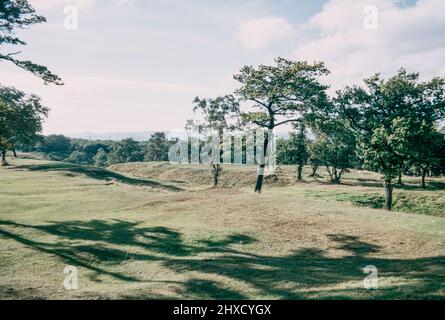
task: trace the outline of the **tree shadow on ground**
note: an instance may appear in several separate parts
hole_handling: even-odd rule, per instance
[[[40,171],[45,171],[68,172],[72,174],[81,174],[94,179],[108,181],[114,180],[125,184],[150,187],[155,188],[161,188],[172,191],[180,191],[182,189],[170,184],[165,183],[151,179],[146,179],[129,177],[107,169],[97,167],[59,162],[54,162],[54,163],[31,165],[23,165],[14,168],[21,170]]]
[[[65,263],[91,270],[97,276],[106,275],[125,282],[170,282],[157,279],[144,280],[128,272],[115,270],[125,270],[122,265],[131,261],[153,261],[176,273],[193,274],[193,278],[173,283],[179,287],[178,296],[187,298],[226,299],[242,299],[256,297],[289,299],[316,298],[411,298],[445,298],[444,288],[445,280],[445,256],[407,259],[382,258],[381,247],[363,241],[358,237],[341,234],[327,235],[336,248],[344,254],[332,256],[329,252],[313,248],[301,248],[283,256],[258,254],[252,253],[252,247],[243,247],[259,241],[249,236],[241,234],[230,234],[220,240],[198,240],[191,242],[185,241],[181,233],[176,230],[164,227],[142,227],[141,223],[116,220],[109,221],[97,220],[90,221],[52,222],[42,225],[29,225],[8,221],[0,221],[0,236],[57,258]],[[395,277],[390,284],[379,290],[370,291],[363,289],[363,281],[366,275],[363,270],[368,265],[377,266],[381,278]],[[51,240],[44,242],[25,238],[26,234],[38,235],[52,238],[57,237],[57,241]],[[148,292],[133,294],[126,294],[125,298],[139,299],[144,297],[157,298]],[[347,284],[356,283],[356,288],[341,289]],[[220,281],[210,280],[217,276]],[[171,295],[163,298],[173,298],[178,297]]]

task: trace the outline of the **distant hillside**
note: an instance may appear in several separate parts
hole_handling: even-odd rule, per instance
[[[75,138],[91,140],[104,140],[119,141],[128,138],[132,138],[137,141],[145,141],[149,139],[149,137],[156,131],[143,131],[139,132],[118,132],[98,133],[90,132],[72,133],[64,134],[71,138]]]
[[[152,134],[157,131],[149,130],[148,131],[132,132],[119,132],[97,133],[91,132],[69,133],[63,135],[72,138],[76,138],[90,140],[102,140],[119,141],[128,138],[132,138],[137,141],[147,141]],[[288,132],[277,132],[277,136],[280,138],[286,138],[289,136]],[[164,132],[168,137],[168,131],[163,131]]]

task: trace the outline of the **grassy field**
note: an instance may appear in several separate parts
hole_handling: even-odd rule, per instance
[[[127,298],[136,299],[159,298],[306,299],[324,298],[331,299],[445,299],[445,221],[443,180],[435,179],[427,190],[419,190],[416,179],[406,178],[406,186],[395,191],[397,211],[389,213],[377,208],[383,191],[377,174],[366,172],[353,172],[347,175],[343,185],[331,185],[323,178],[297,183],[293,181],[293,168],[283,166],[265,187],[262,195],[254,194],[250,185],[255,176],[255,167],[225,167],[221,182],[222,188],[212,189],[206,184],[208,171],[205,167],[158,164],[130,164],[112,167],[117,171],[35,160],[9,159],[12,166],[0,169],[0,298],[104,299]],[[65,290],[63,285],[65,265],[77,266],[79,272],[79,290]],[[379,274],[379,289],[367,290],[363,288],[364,268],[369,265],[377,266]]]

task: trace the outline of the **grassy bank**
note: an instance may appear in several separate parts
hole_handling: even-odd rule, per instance
[[[305,194],[312,197],[346,201],[357,206],[379,209],[383,208],[384,200],[383,182],[380,174],[374,172],[353,170],[345,175],[341,185],[332,185],[329,180],[329,175],[323,167],[319,169],[317,178],[308,178],[311,172],[307,166],[304,170],[305,181],[301,182],[296,181],[294,166],[279,166],[273,177],[266,178],[266,185],[272,187],[297,186],[304,189],[306,185],[314,185],[326,186],[325,188],[317,189],[309,188]],[[445,217],[445,178],[430,178],[426,189],[420,188],[420,178],[404,176],[404,186],[396,186],[394,193],[394,211],[431,215]],[[211,175],[208,167],[204,165],[174,165],[167,163],[128,163],[114,165],[109,168],[116,171],[144,178],[153,178],[171,180],[182,184],[210,186],[212,182]],[[256,180],[256,166],[224,165],[220,181],[221,187],[252,188]]]

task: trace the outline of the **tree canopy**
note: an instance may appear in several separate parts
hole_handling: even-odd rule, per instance
[[[11,87],[0,87],[0,150],[2,153],[2,165],[7,165],[5,157],[7,150],[15,150],[17,145],[24,145],[34,143],[39,139],[39,134],[42,130],[42,123],[47,116],[49,109],[41,104],[40,98],[34,95],[28,95],[23,92]]]
[[[32,25],[46,22],[46,19],[42,16],[36,14],[35,9],[29,4],[27,0],[2,0],[0,3],[0,49],[6,46],[9,48],[17,46],[24,46],[28,43],[16,36],[16,30],[29,28]],[[16,57],[22,52],[20,51],[6,52],[0,52],[0,60],[8,61],[21,68],[32,73],[42,79],[45,84],[52,83],[58,85],[62,85],[63,83],[60,77],[54,74],[45,66],[40,65],[28,60],[21,60]]]
[[[409,142],[409,138],[417,130],[422,127],[419,123],[432,125],[445,117],[445,80],[441,78],[434,78],[427,82],[420,82],[418,73],[409,73],[402,68],[396,75],[385,81],[379,74],[364,80],[366,87],[347,87],[344,91],[339,91],[336,101],[338,107],[343,116],[349,120],[351,126],[357,134],[360,155],[368,167],[381,172],[384,176],[386,191],[386,200],[385,207],[390,210],[392,206],[392,181],[397,175],[404,162],[412,158],[412,146]]]
[[[261,65],[257,68],[250,66],[244,66],[234,77],[242,86],[234,92],[241,101],[247,101],[251,102],[252,111],[239,113],[244,123],[250,123],[270,131],[279,126],[287,123],[300,121],[303,117],[313,117],[319,113],[323,113],[329,105],[325,90],[329,87],[319,82],[318,77],[328,75],[329,72],[322,62],[310,63],[290,60],[282,58],[277,58],[273,66]],[[261,193],[265,164],[261,162],[255,191]],[[267,134],[263,145],[264,158],[266,157],[269,140]]]

